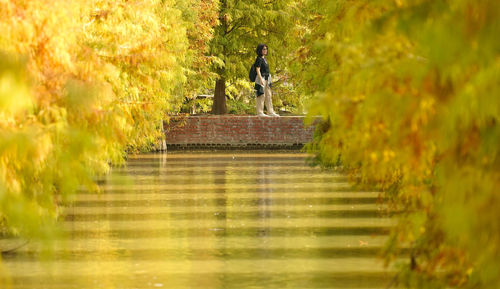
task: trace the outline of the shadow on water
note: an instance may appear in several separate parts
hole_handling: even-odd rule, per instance
[[[365,288],[385,288],[395,270],[384,268],[376,256],[383,246],[393,222],[392,218],[383,214],[378,193],[355,191],[350,188],[345,177],[305,165],[306,154],[294,152],[273,152],[232,151],[219,153],[206,152],[151,154],[131,157],[126,167],[114,168],[111,174],[98,180],[104,193],[97,195],[82,191],[61,220],[68,237],[55,242],[51,259],[40,260],[40,246],[31,243],[3,257],[4,266],[10,271],[13,281],[12,288]]]

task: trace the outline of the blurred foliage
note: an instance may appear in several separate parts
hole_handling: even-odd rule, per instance
[[[309,114],[322,116],[325,122],[319,135],[309,147],[323,164],[333,165],[349,174],[352,180],[362,187],[378,188],[384,191],[393,210],[404,212],[384,253],[387,262],[393,261],[402,247],[411,247],[410,260],[404,264],[399,279],[407,288],[500,288],[500,196],[496,190],[500,187],[500,4],[498,0],[406,0],[384,1],[311,0],[307,4],[311,29],[302,49],[306,72],[303,76],[304,89],[316,97]]]
[[[127,153],[154,149],[162,133],[162,122],[168,112],[179,110],[183,98],[183,86],[193,90],[197,83],[187,81],[192,71],[209,71],[201,67],[218,13],[213,11],[218,1],[176,1],[172,0],[126,1],[95,0],[89,1],[25,1],[1,0],[0,5],[0,136],[0,221],[4,233],[17,234],[29,238],[49,238],[55,234],[53,225],[59,214],[59,204],[71,200],[72,195],[83,186],[92,191],[99,190],[92,178],[108,171],[110,164],[122,164]]]

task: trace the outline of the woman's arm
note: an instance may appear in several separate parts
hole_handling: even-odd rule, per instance
[[[263,87],[264,82],[260,71],[260,67],[256,67],[257,76],[259,77],[260,83]]]

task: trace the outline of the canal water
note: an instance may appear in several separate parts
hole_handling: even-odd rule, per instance
[[[377,256],[386,239],[393,220],[384,216],[378,203],[379,193],[352,190],[344,176],[307,166],[305,154],[296,152],[228,152],[190,152],[139,155],[130,158],[125,167],[113,169],[111,174],[98,181],[103,191],[100,195],[82,192],[71,207],[65,209],[63,225],[67,237],[55,242],[53,251],[47,256],[41,252],[38,245],[31,242],[2,257],[3,268],[11,275],[12,288],[386,288],[394,275],[394,270],[385,268]]]

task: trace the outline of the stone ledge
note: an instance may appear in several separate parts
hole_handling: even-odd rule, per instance
[[[262,117],[254,116],[224,115],[220,116],[210,115],[203,116],[188,116],[172,117],[169,123],[164,124],[167,147],[173,149],[193,149],[198,148],[203,149],[207,148],[236,149],[281,149],[300,148],[312,139],[315,125],[305,127],[304,122],[305,116]]]

